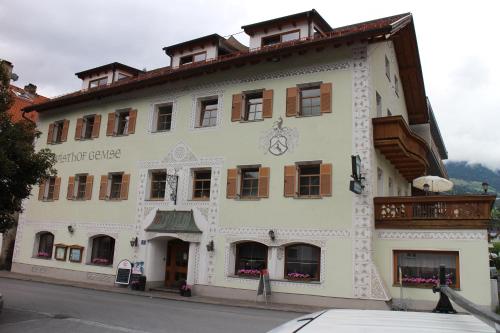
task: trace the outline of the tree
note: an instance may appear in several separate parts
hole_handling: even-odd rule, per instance
[[[34,148],[35,139],[40,137],[40,133],[33,122],[26,120],[13,123],[8,112],[13,100],[9,89],[10,78],[1,61],[0,62],[0,232],[4,232],[14,226],[16,222],[16,213],[22,212],[22,201],[29,197],[33,185],[39,184],[48,177],[57,173],[54,167],[56,160],[55,155],[48,149],[42,149],[36,152]]]

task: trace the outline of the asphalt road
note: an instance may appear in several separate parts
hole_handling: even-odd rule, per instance
[[[178,332],[189,333],[235,332],[240,333],[253,333],[264,332],[301,314],[294,313],[204,304],[198,303],[158,299],[77,288],[0,278],[0,291],[4,296],[4,309],[0,317],[0,333],[20,332],[24,333],[43,332],[59,333],[57,332],[86,333],[95,332],[112,333],[119,332],[136,333],[153,332],[174,333]]]

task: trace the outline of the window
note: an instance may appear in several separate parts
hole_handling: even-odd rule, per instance
[[[324,34],[318,27],[314,26],[313,29],[313,37],[316,38],[324,35]]]
[[[129,123],[130,115],[128,110],[124,111],[118,111],[116,114],[116,129],[115,131],[116,135],[127,135],[129,131]]]
[[[119,173],[113,173],[115,174],[110,174],[110,179],[109,177],[110,183],[109,198],[112,199],[120,199],[121,197],[122,180],[123,174]]]
[[[37,235],[38,241],[38,247],[37,251],[35,255],[38,258],[47,259],[51,259],[52,257],[52,253],[54,242],[54,236],[52,233],[48,232],[42,232]]]
[[[202,100],[200,103],[200,114],[198,127],[211,127],[216,126],[217,122],[218,103],[218,99],[217,98],[213,99]]]
[[[320,88],[319,84],[314,86],[306,87],[300,89],[300,116],[317,116],[321,115],[320,100]]]
[[[155,131],[167,131],[171,130],[173,105],[171,104],[163,104],[165,105],[160,105],[156,106],[156,122],[155,127],[156,125]]]
[[[319,247],[306,244],[296,244],[285,247],[285,278],[293,280],[314,280],[318,281],[320,277],[320,255],[321,251]]]
[[[164,199],[165,195],[166,183],[166,171],[152,171],[154,172],[151,172],[150,195],[150,200],[155,200]]]
[[[50,178],[46,181],[45,190],[44,200],[53,200],[54,198],[55,189],[56,177],[48,177]]]
[[[455,251],[445,251],[397,250],[393,252],[394,260],[394,284],[399,284],[401,279],[404,286],[408,286],[425,287],[430,288],[438,283],[439,279],[439,265],[445,265],[446,284],[454,288],[460,288],[459,269],[459,254]],[[400,276],[400,269],[403,276]]]
[[[394,87],[396,96],[400,97],[399,96],[399,81],[397,76],[395,74],[394,76]]]
[[[243,198],[258,198],[259,172],[259,168],[247,168],[245,169],[241,169],[241,192],[240,196]]]
[[[245,95],[245,109],[244,120],[247,121],[263,120],[263,92],[257,92],[255,93],[250,93]]]
[[[295,30],[297,31],[293,31],[275,35],[263,37],[261,41],[261,46],[269,46],[300,39],[300,30]]]
[[[92,116],[87,116],[83,118],[83,133],[82,138],[84,139],[88,139],[92,138],[92,135],[95,122],[95,115],[90,115]]]
[[[253,276],[258,277],[261,270],[267,268],[268,247],[260,243],[254,242],[244,242],[236,245],[236,264],[235,271],[236,275],[245,276]]]
[[[107,85],[108,78],[106,77],[101,77],[103,78],[94,79],[96,80],[91,80],[89,83],[89,88],[94,88]]]
[[[114,172],[101,176],[100,183],[99,196],[99,200],[128,200],[128,195],[130,179],[130,174],[126,174],[123,172]]]
[[[320,164],[307,164],[298,166],[299,190],[299,196],[320,196]]]
[[[131,76],[123,73],[118,72],[116,81],[119,81],[130,77]]]
[[[387,77],[389,81],[391,81],[390,74],[390,64],[389,60],[387,56],[385,56],[385,72]]]
[[[193,191],[192,200],[209,200],[210,196],[211,176],[211,172],[210,168],[205,170],[197,170],[193,171]]]
[[[64,123],[64,121],[58,121],[54,123],[53,128],[52,138],[51,142],[54,143],[59,143],[63,142],[62,138]]]
[[[197,62],[203,61],[207,60],[206,59],[207,54],[206,51],[202,52],[190,55],[185,56],[180,58],[180,65],[184,65]]]
[[[92,248],[91,252],[91,256],[90,263],[98,265],[112,265],[113,261],[115,245],[115,239],[111,237],[107,236],[98,236],[93,238],[91,242],[91,246]]]
[[[87,174],[83,174],[79,175],[75,175],[75,195],[76,199],[84,200],[86,197]]]
[[[376,112],[377,117],[382,117],[382,98],[378,92],[376,92]]]

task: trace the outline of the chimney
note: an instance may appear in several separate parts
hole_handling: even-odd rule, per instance
[[[28,93],[32,95],[36,95],[37,86],[31,83],[30,83],[24,87],[24,90]]]
[[[10,79],[12,76],[13,67],[12,63],[6,60],[0,59],[0,65],[6,70],[7,74],[7,75]]]

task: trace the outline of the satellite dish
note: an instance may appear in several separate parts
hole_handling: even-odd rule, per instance
[[[17,81],[19,77],[16,73],[12,73],[11,75],[11,79],[14,81]]]

